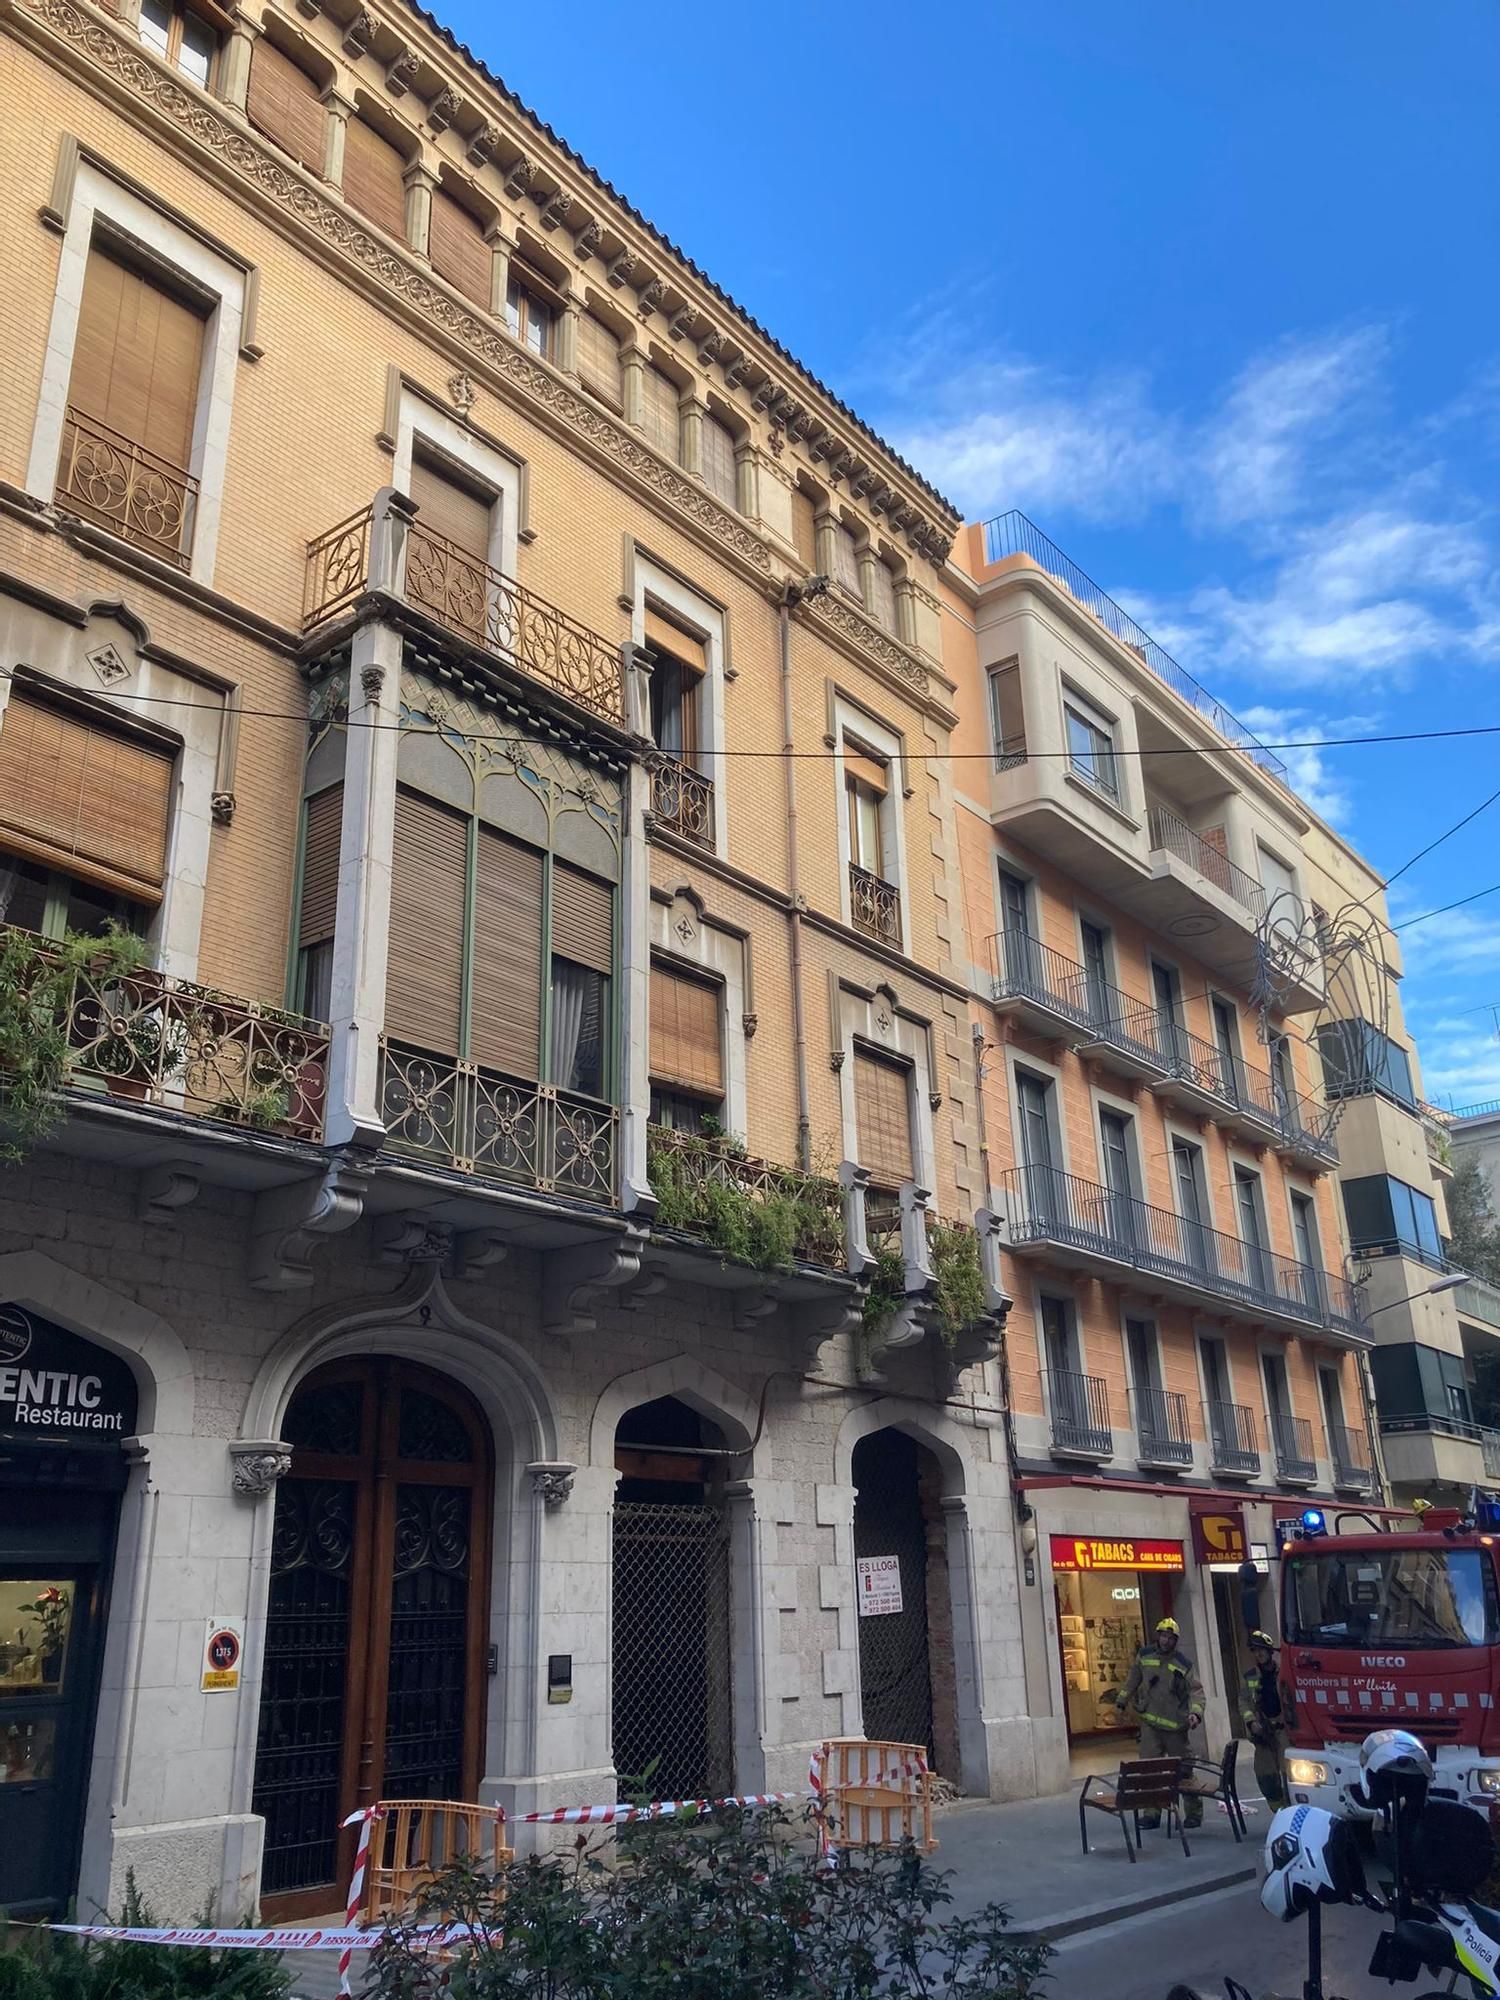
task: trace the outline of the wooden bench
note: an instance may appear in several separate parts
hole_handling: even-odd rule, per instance
[[[373,1833],[360,1914],[360,1921],[373,1927],[408,1912],[415,1898],[452,1864],[466,1859],[488,1876],[495,1877],[514,1859],[514,1850],[505,1843],[506,1823],[494,1807],[434,1800],[381,1801]]]
[[[1118,1818],[1130,1859],[1134,1865],[1141,1838],[1140,1815],[1144,1812],[1165,1813],[1169,1838],[1174,1826],[1185,1855],[1191,1855],[1181,1820],[1180,1799],[1183,1765],[1177,1757],[1126,1761],[1114,1779],[1095,1775],[1086,1778],[1080,1794],[1079,1819],[1083,1853],[1090,1853],[1086,1815],[1090,1808]],[[1131,1824],[1136,1836],[1132,1844]]]

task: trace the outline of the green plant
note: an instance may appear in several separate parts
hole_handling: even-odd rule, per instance
[[[939,1331],[947,1344],[953,1346],[962,1333],[987,1315],[986,1292],[977,1238],[972,1231],[935,1223],[929,1233],[929,1258],[934,1278],[933,1303]]]
[[[901,1250],[886,1244],[874,1250],[874,1261],[862,1307],[862,1325],[865,1336],[873,1338],[884,1332],[906,1299],[906,1266]]]
[[[946,1879],[910,1847],[854,1857],[838,1870],[822,1867],[808,1828],[777,1812],[749,1815],[726,1812],[635,1823],[626,1846],[611,1848],[580,1833],[570,1853],[514,1863],[493,1885],[468,1867],[451,1870],[425,1890],[407,1922],[388,1931],[373,1956],[361,2000],[507,2000],[961,2000],[1037,2000],[1051,1948],[1007,1935],[1007,1913],[994,1903],[970,1918],[949,1916]],[[464,1926],[470,1934],[441,1965],[425,1952],[418,1928],[432,1923]]]
[[[24,931],[0,931],[0,1100],[6,1131],[0,1142],[0,1160],[17,1161],[59,1126],[64,1113],[58,1098],[75,1058],[70,1021],[78,989],[107,988],[108,981],[127,977],[145,965],[149,949],[144,939],[112,923],[101,936],[68,932],[60,941],[44,943]],[[107,1006],[107,991],[98,1003]]]
[[[651,1135],[648,1141],[648,1170],[657,1202],[657,1224],[701,1236],[727,1257],[766,1270],[787,1268],[799,1255],[827,1263],[837,1262],[843,1243],[838,1189],[818,1177],[789,1169],[772,1171],[772,1186],[754,1184],[754,1176],[735,1172],[747,1159],[742,1143],[708,1132],[696,1134]]]
[[[13,1939],[0,1932],[0,2000],[285,2000],[293,1982],[274,1953],[141,1944],[79,1938],[37,1927]],[[121,1912],[101,1919],[108,1924],[138,1928],[161,1926],[137,1890],[133,1876],[128,1875]],[[214,1920],[209,1917],[195,1920],[204,1926]]]

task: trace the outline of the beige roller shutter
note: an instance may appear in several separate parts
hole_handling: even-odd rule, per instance
[[[439,188],[433,190],[428,255],[435,271],[483,311],[489,311],[492,298],[493,255],[480,221],[458,201]]]
[[[541,952],[543,881],[542,852],[481,825],[478,832],[471,995],[470,1052],[474,1060],[514,1076],[533,1080],[539,1075],[542,995]]]
[[[613,971],[613,885],[557,860],[552,870],[551,943],[553,953],[590,967],[609,977]]]
[[[342,190],[350,205],[398,240],[405,240],[406,205],[404,175],[407,164],[399,150],[364,120],[355,116],[347,120],[342,181]]]
[[[723,989],[719,984],[654,963],[651,970],[650,1003],[650,1074],[660,1083],[716,1097],[724,1095],[722,1008]]]
[[[299,947],[304,949],[327,941],[334,937],[341,839],[342,785],[336,785],[307,799],[298,939]]]
[[[306,167],[319,174],[323,171],[329,111],[321,101],[320,85],[262,34],[256,42],[251,63],[247,100],[248,121]]]
[[[456,1056],[460,1053],[467,839],[468,820],[421,795],[400,787],[397,792],[386,1001],[386,1029],[391,1036],[435,1054]]]
[[[909,1065],[858,1047],[854,1054],[856,1117],[861,1162],[875,1181],[892,1188],[914,1178],[911,1120],[911,1071]]]

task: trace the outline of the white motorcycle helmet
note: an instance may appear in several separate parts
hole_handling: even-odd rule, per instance
[[[1421,1742],[1408,1731],[1390,1728],[1373,1732],[1365,1738],[1360,1751],[1361,1778],[1359,1789],[1362,1803],[1380,1810],[1390,1807],[1398,1795],[1417,1802],[1424,1800],[1434,1774],[1431,1757]]]
[[[1264,1910],[1284,1923],[1303,1915],[1315,1903],[1348,1903],[1364,1893],[1364,1875],[1353,1824],[1320,1808],[1302,1805],[1279,1810],[1270,1825],[1265,1848],[1261,1899]]]

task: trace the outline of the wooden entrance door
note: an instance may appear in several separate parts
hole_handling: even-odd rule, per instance
[[[294,1459],[277,1492],[253,1806],[266,1820],[261,1902],[274,1923],[331,1912],[342,1905],[354,1840],[339,1828],[347,1814],[382,1797],[473,1799],[479,1782],[486,1655],[490,1464],[486,1426],[463,1392],[442,1378],[402,1361],[335,1363],[311,1375],[296,1393],[282,1427]]]

